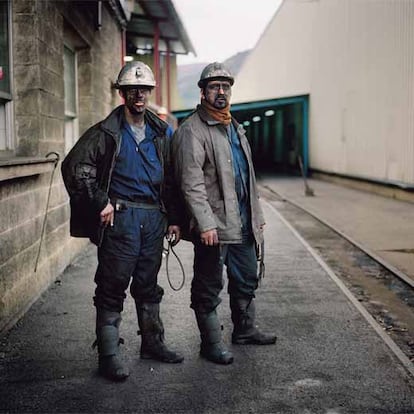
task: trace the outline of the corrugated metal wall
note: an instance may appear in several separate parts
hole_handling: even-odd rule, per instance
[[[321,0],[317,1],[285,0],[280,9],[260,40],[254,52],[238,77],[233,97],[240,102],[289,96],[310,93],[310,120],[309,143],[310,167],[329,172],[413,184],[414,178],[414,0]],[[256,85],[255,81],[264,84],[263,88],[258,86],[251,92],[247,91],[248,85]]]

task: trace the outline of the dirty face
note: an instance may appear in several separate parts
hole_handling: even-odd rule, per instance
[[[230,103],[231,93],[231,85],[228,81],[224,80],[215,80],[207,83],[207,84],[203,90],[203,97],[213,106],[218,109],[222,109],[226,107]]]
[[[151,94],[152,88],[145,86],[138,87],[134,87],[124,88],[121,91],[121,95],[125,101],[125,105],[129,111],[131,115],[138,115],[143,114],[148,103],[149,98]]]

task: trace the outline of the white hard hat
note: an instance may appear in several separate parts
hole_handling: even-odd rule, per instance
[[[121,70],[119,74],[115,85],[118,89],[122,87],[135,86],[142,86],[155,87],[156,85],[154,75],[150,67],[144,63],[139,61],[134,61],[132,62],[128,62]]]

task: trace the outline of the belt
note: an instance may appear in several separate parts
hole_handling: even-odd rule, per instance
[[[155,209],[159,209],[160,205],[157,203],[153,201],[131,201],[119,199],[112,199],[111,202],[114,206],[115,207],[115,211],[120,211],[125,210],[128,208]]]

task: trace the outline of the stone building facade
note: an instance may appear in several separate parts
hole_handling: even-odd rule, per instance
[[[14,0],[0,2],[1,33],[0,78],[0,332],[4,332],[19,318],[73,259],[88,241],[71,238],[68,231],[69,212],[68,199],[60,174],[60,162],[56,162],[57,155],[62,159],[81,133],[108,114],[121,100],[112,85],[123,63],[125,31],[128,17],[126,2],[119,0],[100,2],[86,1]]]

